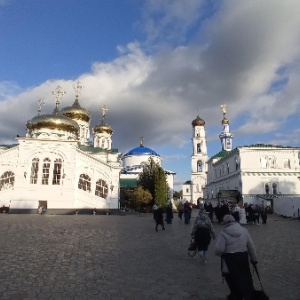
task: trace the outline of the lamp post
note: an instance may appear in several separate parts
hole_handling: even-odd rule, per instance
[[[110,188],[111,193],[110,194],[109,207],[110,210],[110,205],[112,197],[112,193],[114,188],[114,185],[111,185]]]

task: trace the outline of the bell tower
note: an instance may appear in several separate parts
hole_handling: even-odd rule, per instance
[[[196,119],[192,121],[193,131],[193,135],[192,140],[193,150],[191,158],[191,190],[191,200],[194,204],[198,204],[200,198],[203,198],[203,190],[205,187],[206,182],[207,160],[208,160],[207,151],[206,137],[205,130],[205,121],[197,115]]]
[[[223,118],[221,122],[221,123],[223,126],[223,130],[219,136],[222,146],[222,150],[231,151],[232,149],[232,141],[233,135],[230,131],[229,124],[229,119],[226,118],[227,106],[224,104],[222,104],[221,107],[223,114]]]

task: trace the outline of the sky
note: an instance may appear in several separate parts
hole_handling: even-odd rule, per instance
[[[142,136],[145,144],[163,157],[162,166],[177,173],[173,184],[178,192],[185,180],[190,180],[193,130],[191,123],[198,115],[205,121],[208,155],[212,156],[221,150],[219,135],[222,130],[222,103],[227,105],[227,117],[230,121],[230,130],[234,134],[233,147],[262,143],[289,146],[300,146],[300,1],[296,0],[239,0],[66,0],[0,0],[0,144],[16,144],[15,135],[26,136],[26,122],[38,114],[37,100],[42,99],[45,103],[41,113],[52,113],[56,101],[51,92],[59,85],[67,92],[61,101],[60,108],[70,106],[75,100],[73,84],[79,81],[84,86],[79,99],[81,106],[89,110],[92,117],[91,128],[100,123],[101,119],[100,107],[104,105],[108,108],[105,121],[114,129],[112,146],[124,154],[139,144]]]

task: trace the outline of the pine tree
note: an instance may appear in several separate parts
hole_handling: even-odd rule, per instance
[[[167,179],[164,171],[151,157],[148,163],[144,167],[139,177],[139,185],[140,185],[151,193],[153,199],[151,205],[155,203],[160,205],[165,206],[168,200],[168,190]]]

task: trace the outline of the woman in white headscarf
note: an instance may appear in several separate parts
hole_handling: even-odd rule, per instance
[[[194,240],[195,238],[195,242],[196,242],[199,255],[204,264],[205,262],[206,264],[206,259],[207,255],[208,247],[211,241],[211,237],[215,238],[215,233],[211,221],[204,208],[200,207],[199,213],[197,217],[195,219],[191,235]]]
[[[228,300],[244,299],[247,300],[255,300],[253,282],[249,264],[249,255],[252,264],[257,264],[257,257],[253,242],[249,234],[248,230],[237,223],[232,215],[224,215],[223,222],[224,227],[220,233],[215,246],[216,254],[221,256],[222,268],[222,273],[227,283],[231,293],[227,297]]]

